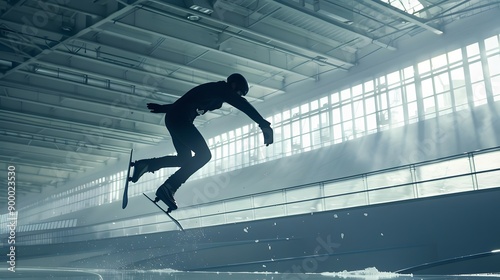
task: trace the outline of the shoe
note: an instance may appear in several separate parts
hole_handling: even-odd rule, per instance
[[[162,201],[169,207],[168,212],[170,212],[177,209],[178,207],[174,198],[174,195],[176,191],[170,184],[166,183],[165,183],[159,187],[156,192],[156,195],[155,202],[157,202],[160,200]]]
[[[135,161],[134,166],[134,171],[131,180],[135,184],[144,173],[148,172],[148,168],[149,166],[147,162],[146,164],[146,160],[138,160],[140,161]]]

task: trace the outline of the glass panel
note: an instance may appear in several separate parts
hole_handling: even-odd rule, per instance
[[[488,58],[489,74],[490,76],[494,76],[498,74],[500,74],[500,55],[496,55]]]
[[[216,214],[220,214],[224,213],[224,208],[222,203],[216,203],[212,204],[206,205],[201,208],[201,212],[205,215]]]
[[[482,105],[487,103],[487,99],[486,101],[487,96],[484,82],[480,82],[472,85],[472,89],[474,105],[477,106]]]
[[[372,115],[368,115],[366,119],[367,123],[367,131],[375,131],[377,130],[377,126],[376,115],[374,114],[370,114]]]
[[[374,85],[373,80],[371,80],[369,81],[364,83],[364,87],[365,93],[370,92],[374,90]]]
[[[304,114],[309,112],[309,103],[307,103],[302,105],[301,104],[300,110],[301,114]]]
[[[417,104],[416,102],[412,102],[408,104],[408,115],[409,119],[417,118],[418,116],[418,109]]]
[[[352,139],[353,139],[353,121],[347,121],[343,123],[343,127],[344,137],[349,140]]]
[[[455,106],[458,106],[469,103],[468,102],[468,101],[466,89],[467,88],[464,87],[460,88],[454,89],[453,93],[454,93]]]
[[[430,61],[431,60],[426,60],[424,61],[419,63],[418,66],[418,70],[421,75],[430,71],[431,70]]]
[[[332,140],[332,136],[331,133],[330,128],[323,128],[325,129],[321,129],[321,141],[327,143]]]
[[[310,128],[309,121],[310,118],[303,118],[301,121],[301,133],[304,134],[310,132]]]
[[[479,46],[477,42],[466,47],[467,55],[470,58],[474,57],[479,56]]]
[[[465,80],[464,71],[462,67],[455,69],[450,72],[451,76],[452,83],[454,88],[463,87],[465,84]]]
[[[411,67],[407,67],[403,70],[404,78],[406,79],[410,79],[414,77],[414,70],[413,66],[409,66]]]
[[[434,77],[434,84],[436,92],[436,93],[440,93],[444,91],[448,90],[451,88],[449,79],[448,72],[444,73],[443,73]]]
[[[331,104],[333,105],[339,102],[339,95],[340,95],[337,91],[335,94],[334,92],[331,96]]]
[[[375,101],[374,97],[370,97],[365,100],[365,102],[366,114],[370,114],[375,112]]]
[[[485,50],[487,51],[492,50],[496,50],[500,47],[499,46],[498,36],[492,36],[492,37],[485,39]]]
[[[362,117],[355,120],[355,125],[356,137],[361,137],[365,135],[365,125],[364,118]]]
[[[326,107],[329,105],[328,97],[324,97],[320,99],[320,104],[319,104],[321,108]]]
[[[302,149],[303,147],[305,151],[308,151],[310,146],[311,146],[311,133],[304,133],[306,134],[302,134],[301,141]]]
[[[434,97],[430,97],[423,100],[423,105],[425,114],[427,114],[434,113],[436,108],[435,107],[435,102]]]
[[[253,210],[248,210],[246,211],[240,211],[226,214],[226,221],[229,223],[240,222],[249,220],[253,220]]]
[[[227,201],[225,201],[225,208],[227,212],[232,211],[244,209],[249,209],[253,208],[252,205],[251,198],[249,197],[244,197],[246,198],[234,199]]]
[[[412,181],[410,169],[404,169],[378,174],[374,174],[367,176],[367,181],[368,189],[371,189],[396,185],[408,183],[411,183]]]
[[[341,122],[341,115],[340,108],[334,108],[332,111],[332,116],[333,124],[337,124]]]
[[[391,109],[391,123],[393,124],[397,124],[402,125],[404,121],[404,113],[403,108],[402,106],[398,106]]]
[[[498,97],[500,96],[500,75],[493,78],[491,78],[492,92],[493,96],[495,97],[494,101],[498,101]]]
[[[342,121],[351,120],[353,116],[352,117],[352,112],[351,103],[348,104],[341,107],[342,115]]]
[[[351,96],[350,89],[344,89],[346,90],[342,90],[341,93],[341,100],[343,101],[349,99],[350,99]]]
[[[450,64],[457,62],[462,60],[462,51],[461,49],[457,49],[457,50],[452,51],[448,53],[448,59]]]
[[[325,204],[325,210],[340,209],[340,208],[353,207],[358,206],[367,205],[367,197],[366,193],[358,193],[354,194],[346,195],[335,197],[324,198]]]
[[[401,89],[402,88],[395,88],[397,89],[393,89],[388,92],[389,104],[391,107],[393,106],[402,104]]]
[[[439,178],[450,176],[458,175],[471,172],[468,158],[464,157],[465,158],[454,159],[442,162],[435,163],[422,166],[418,166],[415,168],[416,176],[417,180],[420,181]],[[422,149],[427,149],[432,150],[434,147],[422,147]]]
[[[224,224],[225,223],[225,219],[224,215],[220,214],[222,215],[206,216],[201,217],[201,225],[204,226],[209,226],[213,225]]]
[[[364,100],[360,100],[353,103],[354,108],[354,113],[356,118],[363,116],[364,116],[363,101]]]
[[[317,198],[321,197],[321,191],[319,185],[313,185],[315,186],[310,186],[293,189],[287,189],[286,192],[286,199],[287,203],[289,202],[298,201]]]
[[[361,95],[363,93],[362,88],[362,84],[361,84],[354,86],[352,89],[352,93],[353,97],[355,97]]]
[[[413,185],[407,185],[401,186],[395,188],[383,189],[379,190],[369,191],[368,195],[369,197],[369,203],[371,204],[402,200],[415,198],[414,188]]]
[[[393,85],[399,83],[400,80],[399,71],[397,71],[392,73],[391,73],[387,75],[387,80],[389,85]]]
[[[496,187],[500,187],[500,171],[496,171],[492,172],[484,173],[477,174],[478,189],[492,188]]]
[[[279,206],[274,206],[262,208],[254,209],[255,219],[262,219],[267,218],[284,216],[285,214],[285,206],[283,205],[277,205]]]
[[[478,154],[474,155],[474,163],[476,171],[482,171],[500,168],[500,151],[497,151],[493,152],[481,154]]]
[[[445,92],[445,93],[437,95],[438,109],[438,110],[442,111],[443,110],[448,109],[452,107],[451,100],[450,92]]]
[[[324,186],[324,193],[325,197],[328,196],[338,195],[348,193],[354,192],[363,191],[365,190],[363,178],[357,178],[353,179],[342,181],[327,183]]]
[[[432,80],[431,78],[423,80],[422,79],[422,84],[421,82],[422,88],[422,96],[424,97],[428,97],[433,95],[434,94],[434,90]]]
[[[473,190],[472,176],[468,175],[467,176],[463,176],[451,178],[443,180],[429,182],[423,183],[419,183],[417,187],[418,189],[418,197],[425,197],[445,194],[452,193],[468,191]]]
[[[416,101],[416,95],[415,84],[410,84],[406,86],[406,98],[407,102]]]
[[[286,205],[287,209],[287,215],[290,215],[308,213],[322,211],[323,209],[321,199],[320,199],[315,200],[288,204]]]
[[[280,204],[284,203],[283,194],[281,191],[277,191],[279,192],[274,192],[265,194],[255,195],[254,198],[254,207],[257,207],[255,208],[266,206]]]
[[[446,54],[445,54],[432,58],[432,67],[434,70],[442,67],[447,65],[447,61]]]
[[[476,83],[474,82],[482,81],[484,78],[483,74],[481,61],[478,61],[478,62],[470,64],[469,67],[471,79],[471,83]]]
[[[317,100],[312,101],[310,103],[310,107],[311,111],[317,110],[319,107],[319,101]]]

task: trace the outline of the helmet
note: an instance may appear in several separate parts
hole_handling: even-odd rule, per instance
[[[241,91],[242,96],[245,96],[247,93],[249,89],[248,84],[246,80],[242,75],[238,73],[233,73],[235,74],[231,74],[227,79],[227,83],[230,84],[236,84],[236,91]]]

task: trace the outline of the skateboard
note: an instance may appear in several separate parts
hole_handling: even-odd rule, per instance
[[[132,161],[133,148],[132,150],[131,148],[129,162],[126,178],[126,181],[123,195],[122,204],[122,209],[125,209],[128,203],[128,190],[129,182],[131,181],[130,172],[131,167],[135,165],[134,164]]]
[[[153,203],[167,215],[179,228],[180,230],[184,232],[184,230],[180,223],[174,218],[169,214],[169,211],[166,211],[153,200],[147,195],[144,192],[143,194],[144,196]]]

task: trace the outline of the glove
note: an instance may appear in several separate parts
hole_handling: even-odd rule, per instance
[[[154,103],[147,103],[147,108],[150,109],[150,112],[155,113],[166,113],[167,111],[167,109],[170,104],[164,105],[162,105]]]
[[[267,147],[268,146],[273,143],[273,129],[269,126],[261,126],[261,129],[263,133],[264,137],[264,143]]]

